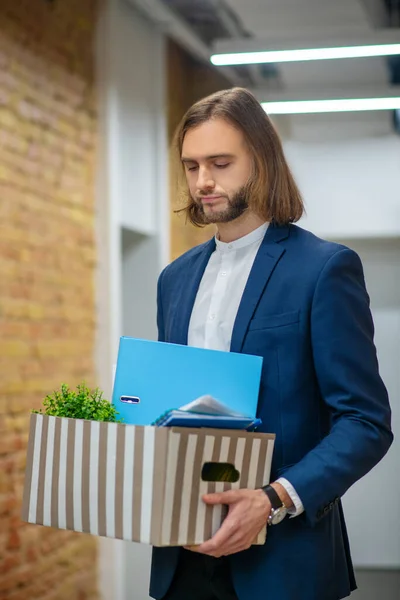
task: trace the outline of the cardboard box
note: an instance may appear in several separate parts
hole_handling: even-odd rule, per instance
[[[160,546],[176,546],[200,543],[208,539],[218,530],[224,517],[224,506],[205,506],[201,498],[203,493],[242,488],[255,488],[269,482],[271,464],[275,435],[211,429],[161,428],[69,419],[31,414],[22,515],[22,519],[27,522]],[[237,481],[205,481],[205,474],[211,462],[235,465]],[[254,542],[260,544],[265,543],[266,527]]]

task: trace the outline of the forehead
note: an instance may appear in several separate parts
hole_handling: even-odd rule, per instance
[[[244,137],[242,132],[237,129],[223,119],[210,119],[210,120],[190,129],[186,134],[183,141],[182,150],[182,158],[190,158],[197,159],[205,157],[239,154],[245,151]]]

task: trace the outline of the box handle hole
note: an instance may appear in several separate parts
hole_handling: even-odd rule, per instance
[[[239,480],[240,474],[238,470],[233,465],[229,463],[224,463],[208,462],[203,465],[201,476],[202,480],[208,482],[224,482],[235,483]]]

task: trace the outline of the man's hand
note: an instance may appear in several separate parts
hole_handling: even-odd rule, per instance
[[[228,513],[220,528],[213,538],[197,546],[186,547],[186,549],[216,557],[227,556],[248,549],[252,544],[266,523],[271,510],[271,504],[266,494],[261,490],[253,490],[244,489],[204,495],[202,500],[209,505],[223,504],[229,506]]]

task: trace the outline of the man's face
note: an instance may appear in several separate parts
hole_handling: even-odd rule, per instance
[[[223,119],[212,119],[188,131],[185,136],[182,149],[182,159],[191,196],[198,206],[204,223],[227,223],[241,216],[248,206],[248,200],[246,194],[246,185],[251,177],[252,167],[252,161],[242,133]]]

